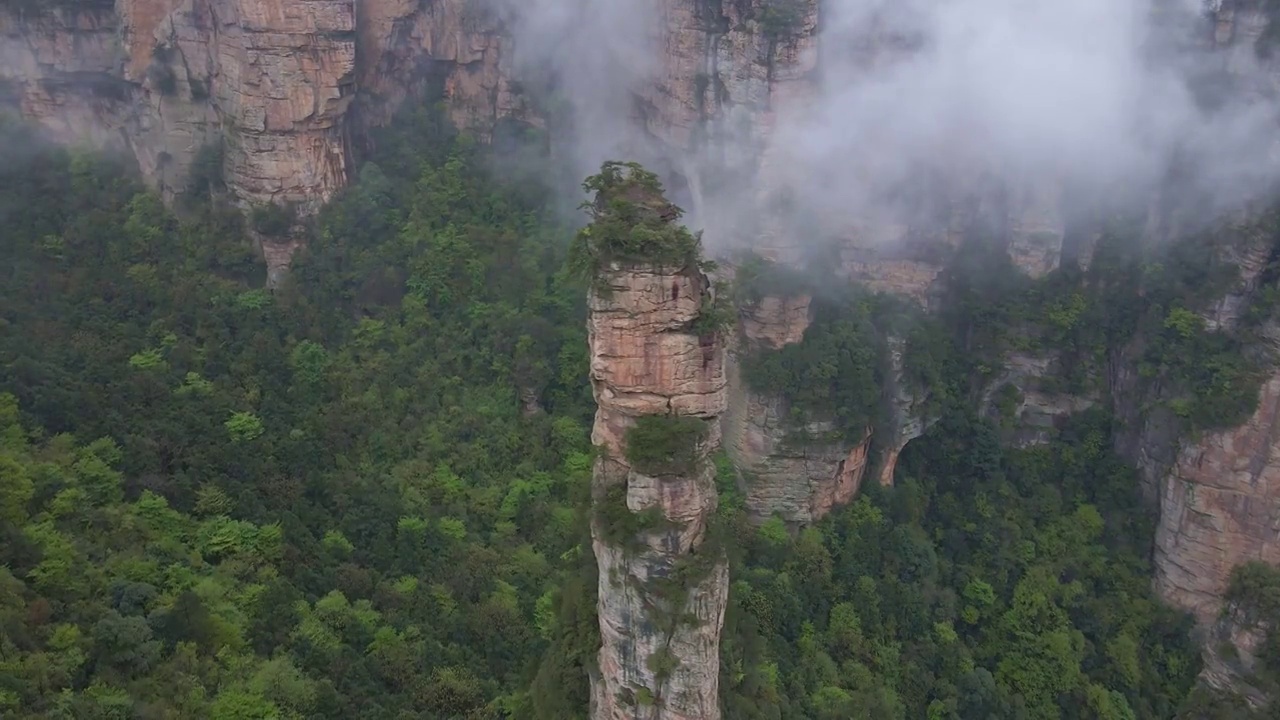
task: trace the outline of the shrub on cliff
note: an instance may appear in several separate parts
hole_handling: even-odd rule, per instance
[[[612,263],[656,265],[684,269],[699,262],[701,248],[700,237],[677,223],[684,212],[665,198],[663,187],[656,175],[647,171],[639,163],[610,161],[603,164],[600,173],[587,178],[582,187],[595,198],[582,205],[593,221],[579,232],[570,249],[570,267],[576,275],[594,281],[601,271]]]
[[[636,470],[646,475],[683,474],[694,470],[698,461],[697,448],[707,435],[707,423],[699,418],[665,415],[640,417],[634,427],[627,431],[625,456]]]
[[[765,35],[774,40],[785,39],[797,34],[803,26],[806,13],[806,9],[800,0],[766,0],[760,11],[759,20],[760,26]]]
[[[254,230],[263,235],[273,237],[280,237],[288,234],[295,220],[296,212],[291,206],[270,203],[252,208],[251,221]]]
[[[634,549],[638,547],[638,535],[643,532],[655,531],[669,526],[661,508],[656,506],[634,513],[627,504],[627,488],[625,484],[618,483],[608,488],[603,498],[593,505],[596,518],[602,536],[608,543]]]

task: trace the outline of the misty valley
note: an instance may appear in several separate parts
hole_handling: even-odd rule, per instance
[[[1280,5],[1270,0],[910,0],[183,0],[0,0],[0,718],[20,720],[846,720],[1234,720],[1280,718],[1280,74]]]

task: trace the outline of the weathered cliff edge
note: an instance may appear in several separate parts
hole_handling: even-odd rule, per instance
[[[1206,666],[1202,676],[1211,686],[1238,691],[1255,704],[1264,700],[1245,679],[1259,634],[1239,627],[1222,601],[1233,568],[1252,559],[1280,565],[1280,370],[1275,369],[1276,329],[1270,320],[1258,335],[1260,346],[1251,348],[1269,367],[1259,389],[1256,411],[1240,426],[1187,437],[1175,416],[1157,403],[1160,388],[1154,388],[1155,398],[1141,395],[1135,359],[1142,353],[1141,337],[1116,356],[1109,381],[1119,428],[1115,448],[1138,467],[1145,494],[1160,508],[1154,548],[1154,587],[1161,598],[1172,606],[1191,612],[1199,624]],[[1217,234],[1215,251],[1223,264],[1238,270],[1236,281],[1217,299],[1200,310],[1208,329],[1231,333],[1238,327],[1244,313],[1265,286],[1276,282],[1264,272],[1275,259],[1276,243],[1267,219],[1243,210]],[[1260,59],[1256,45],[1271,23],[1265,5],[1254,0],[1224,0],[1212,6],[1213,27],[1206,40],[1221,56],[1222,81],[1243,97],[1276,97],[1280,92],[1280,69],[1275,58]],[[1147,240],[1156,245],[1179,231],[1176,223],[1163,216],[1170,212],[1156,208],[1148,223]]]
[[[1254,702],[1262,700],[1241,675],[1243,665],[1225,656],[1222,649],[1229,646],[1235,659],[1252,657],[1258,634],[1235,626],[1229,613],[1224,615],[1224,595],[1234,568],[1251,560],[1280,566],[1280,409],[1280,328],[1271,317],[1254,330],[1255,344],[1247,349],[1263,368],[1256,409],[1240,426],[1188,435],[1181,432],[1177,418],[1161,406],[1146,415],[1133,432],[1120,435],[1120,448],[1136,462],[1146,491],[1158,503],[1159,515],[1154,549],[1155,589],[1167,603],[1193,613],[1205,638],[1205,680],[1216,687],[1241,691]],[[1229,288],[1200,312],[1208,327],[1219,332],[1239,331],[1247,310],[1274,279],[1266,274],[1275,261],[1277,248],[1271,218],[1243,215],[1216,237],[1218,258],[1239,272]],[[1130,371],[1118,373],[1113,382],[1129,405],[1139,380]]]
[[[1252,559],[1280,566],[1280,460],[1280,374],[1272,375],[1262,387],[1257,411],[1244,425],[1182,443],[1173,466],[1164,476],[1160,496],[1160,515],[1155,548],[1155,588],[1166,601],[1192,612],[1205,631],[1214,631],[1223,607],[1223,597],[1233,568]],[[1233,686],[1236,680],[1217,643],[1206,643],[1206,680],[1219,687]],[[1216,632],[1241,655],[1249,654],[1258,639],[1231,628]]]
[[[691,334],[688,326],[698,318],[708,297],[709,281],[698,269],[617,264],[605,270],[589,297],[589,329],[591,380],[598,407],[592,438],[600,453],[594,472],[593,493],[597,507],[621,495],[630,513],[661,512],[658,527],[643,529],[633,538],[613,538],[614,528],[605,527],[599,511],[592,521],[593,546],[599,567],[598,615],[602,641],[598,676],[592,679],[592,718],[614,720],[686,720],[718,718],[719,637],[727,601],[728,567],[724,557],[696,558],[707,538],[708,522],[716,507],[715,470],[708,457],[719,444],[718,416],[724,411],[726,382],[723,348],[718,340]],[[706,430],[690,469],[680,474],[643,475],[627,458],[628,431],[642,416],[676,416],[697,419]],[[672,578],[680,587],[673,591],[662,586],[663,578]],[[706,565],[697,573],[687,571],[695,562]]]
[[[442,84],[455,121],[466,127],[489,127],[498,115],[516,113],[517,102],[502,63],[504,40],[496,29],[496,21],[464,0],[418,3],[400,0],[318,0],[99,0],[81,3],[7,3],[0,10],[0,99],[46,129],[59,141],[123,147],[135,153],[144,176],[170,196],[183,192],[192,163],[205,146],[220,147],[222,171],[232,196],[246,204],[293,203],[304,212],[318,208],[345,184],[353,162],[352,145],[369,126],[385,122],[401,102],[434,80]]]

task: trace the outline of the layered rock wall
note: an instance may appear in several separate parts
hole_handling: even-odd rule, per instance
[[[597,506],[624,497],[627,513],[659,514],[657,526],[620,539],[598,510],[592,524],[593,544],[599,568],[598,612],[602,643],[592,690],[592,717],[598,720],[689,720],[718,718],[719,637],[727,601],[728,569],[723,554],[706,545],[709,520],[716,509],[715,470],[708,456],[719,444],[718,416],[725,410],[725,355],[719,340],[690,333],[689,325],[699,316],[708,297],[709,280],[698,270],[649,266],[616,266],[606,271],[588,300],[591,380],[598,407],[592,437],[601,454],[594,471],[593,492]],[[691,467],[677,474],[644,475],[628,459],[628,431],[644,416],[696,418],[704,431]]]
[[[661,64],[651,82],[638,89],[642,102],[641,121],[648,133],[676,152],[718,162],[724,169],[754,168],[770,128],[773,110],[779,105],[801,102],[811,86],[811,75],[817,65],[818,0],[799,0],[785,23],[770,23],[769,0],[661,0]]]
[[[454,125],[486,134],[500,118],[511,117],[536,124],[540,120],[521,91],[512,67],[512,40],[504,30],[493,3],[470,0],[440,0],[426,3],[407,0],[360,0],[357,19],[357,47],[360,58],[357,70],[358,130],[387,123],[398,108],[409,98],[420,96],[438,83]]]
[[[503,63],[504,40],[494,19],[466,0],[420,3],[401,0],[121,0],[112,2],[8,4],[0,12],[0,100],[49,130],[56,140],[127,147],[136,155],[144,176],[171,196],[184,191],[192,164],[205,146],[220,146],[223,177],[234,197],[245,204],[294,204],[304,213],[316,210],[344,186],[353,165],[351,136],[363,136],[368,127],[385,123],[399,106],[434,81],[442,84],[454,120],[463,127],[490,128],[499,116],[521,110]],[[357,98],[362,112],[350,112]]]
[[[1160,501],[1160,514],[1155,553],[1155,586],[1162,597],[1192,612],[1206,627],[1216,621],[1232,568],[1252,559],[1280,565],[1280,469],[1280,374],[1272,375],[1262,386],[1257,410],[1244,425],[1224,431],[1208,433],[1194,441],[1183,443],[1172,468],[1165,474]]]

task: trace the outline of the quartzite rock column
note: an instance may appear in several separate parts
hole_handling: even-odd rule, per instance
[[[694,263],[679,268],[654,263],[613,261],[600,268],[589,298],[590,374],[598,407],[592,437],[600,454],[594,469],[592,537],[599,568],[598,612],[602,643],[598,676],[593,679],[591,716],[597,720],[718,720],[719,639],[727,600],[728,572],[722,549],[708,542],[709,524],[717,506],[714,465],[709,456],[720,442],[717,419],[726,406],[723,344],[719,333],[700,330],[698,320],[711,300],[709,280]],[[643,425],[677,431],[674,444],[684,446],[681,463],[653,465],[633,461],[638,436],[630,431]]]

